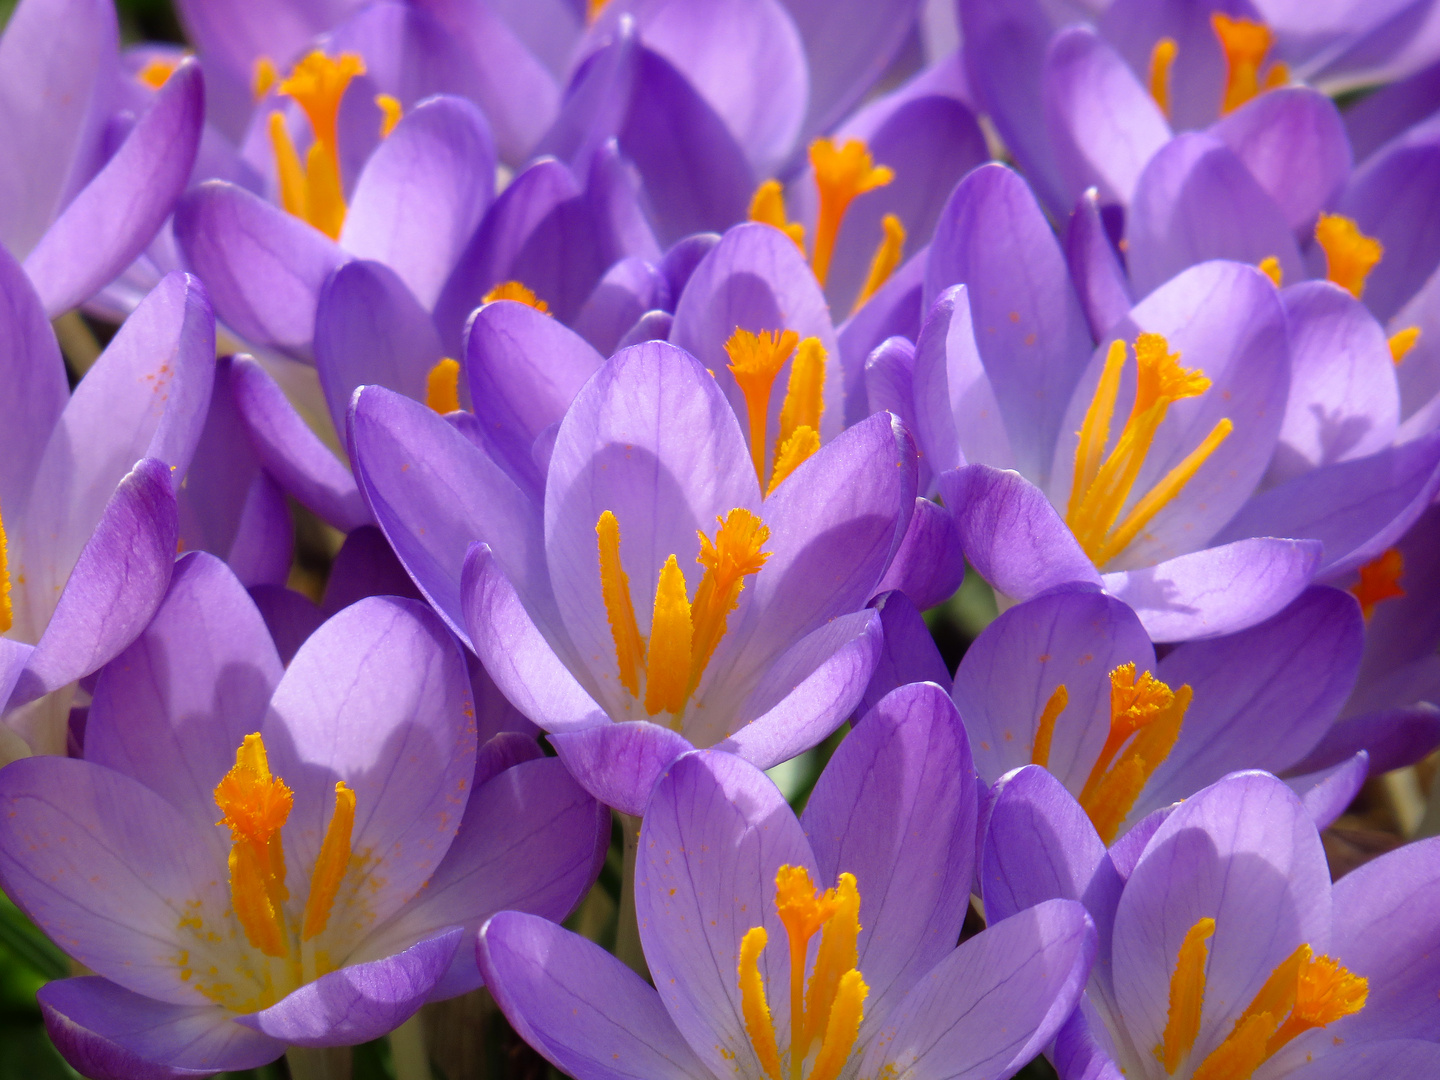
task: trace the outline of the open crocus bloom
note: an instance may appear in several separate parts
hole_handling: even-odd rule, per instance
[[[361,388],[352,409],[350,433],[362,488],[379,524],[421,590],[473,647],[510,701],[548,732],[582,783],[609,805],[638,814],[660,769],[685,748],[720,744],[767,768],[815,744],[848,716],[867,683],[879,644],[878,617],[864,608],[905,534],[915,500],[913,448],[888,413],[872,417],[822,446],[763,497],[756,467],[733,410],[711,375],[686,352],[653,341],[617,352],[586,382],[558,425],[536,439],[532,452],[545,471],[543,496],[511,478],[480,425],[465,413],[443,418],[430,409],[379,388]]]
[[[664,772],[646,809],[636,870],[636,900],[641,939],[655,989],[593,943],[529,916],[503,912],[486,923],[477,946],[487,986],[515,1027],[557,1067],[583,1080],[630,1077],[836,1080],[839,1076],[970,1077],[979,1080],[1008,1076],[1049,1040],[1072,1007],[1094,950],[1090,927],[1073,901],[1041,905],[1000,922],[955,948],[972,879],[975,789],[963,732],[942,689],[918,683],[893,692],[863,719],[840,746],[814,789],[801,821],[762,772],[731,755],[709,750],[685,755]]]
[[[0,340],[7,342],[0,391],[0,635],[0,698],[5,704],[3,761],[30,752],[63,753],[75,684],[114,657],[140,632],[160,601],[170,577],[178,540],[176,495],[197,444],[211,395],[214,369],[214,321],[204,289],[196,278],[177,273],[164,279],[131,316],[71,393],[61,354],[38,297],[20,266],[0,251]]]
[[[52,1039],[88,1075],[249,1068],[278,1057],[287,1046],[349,1045],[387,1033],[426,1000],[473,989],[480,982],[467,936],[488,913],[517,904],[551,918],[563,917],[594,880],[608,835],[607,815],[552,761],[528,760],[510,742],[477,755],[474,710],[464,660],[443,625],[421,604],[396,598],[364,599],[325,623],[283,670],[264,624],[240,583],[213,557],[198,552],[181,559],[165,602],[144,635],[99,677],[85,735],[85,759],[31,757],[0,771],[0,876],[10,897],[94,975],[51,983],[39,993]]]
[[[1440,1044],[1434,1041],[1440,1009],[1434,989],[1440,969],[1440,840],[1419,840],[1351,872],[1332,886],[1317,827],[1291,789],[1270,774],[1234,773],[1180,804],[1168,817],[1157,815],[1107,851],[1078,805],[1047,772],[1030,766],[1001,780],[992,806],[980,872],[987,915],[995,919],[1049,897],[1082,899],[1099,931],[1099,952],[1081,1006],[1058,1036],[1051,1057],[1062,1079],[1233,1080],[1360,1080],[1435,1075],[1440,1068]]]

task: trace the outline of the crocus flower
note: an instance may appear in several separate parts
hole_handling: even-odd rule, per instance
[[[719,745],[767,768],[814,745],[848,716],[865,688],[879,646],[877,617],[864,608],[906,531],[915,500],[913,448],[888,415],[875,416],[815,450],[786,476],[758,467],[732,407],[711,375],[692,357],[671,345],[652,341],[620,351],[588,379],[555,428],[533,440],[533,461],[545,470],[543,490],[516,478],[480,423],[463,413],[442,419],[433,410],[381,388],[361,388],[352,407],[350,431],[361,489],[382,530],[423,593],[473,648],[506,696],[550,736],[583,785],[613,807],[638,815],[660,769],[689,747]],[[757,357],[776,343],[755,338]]]
[[[1332,886],[1318,831],[1295,794],[1268,773],[1238,773],[1222,779],[1107,851],[1070,795],[1042,770],[1030,766],[1001,781],[990,815],[980,872],[987,915],[994,919],[1051,897],[1082,899],[1099,931],[1099,952],[1081,1006],[1059,1034],[1050,1055],[1061,1077],[1211,1080],[1369,1078],[1434,1075],[1440,1067],[1440,1006],[1432,989],[1440,975],[1440,840],[1412,843],[1353,871]]]
[[[178,273],[164,280],[122,327],[72,393],[60,352],[40,301],[20,265],[0,253],[0,339],[7,341],[0,418],[0,521],[0,696],[5,702],[5,760],[27,752],[62,753],[65,747],[66,724],[76,683],[114,657],[142,630],[164,594],[176,552],[178,536],[176,493],[187,472],[209,404],[214,370],[214,323],[204,289],[196,279]]]
[[[1342,391],[1352,371],[1384,370],[1384,337],[1338,290],[1326,285],[1292,297],[1296,307],[1313,302],[1315,314],[1302,325],[1260,270],[1219,260],[1190,268],[1158,288],[1093,341],[1058,244],[1024,182],[997,164],[976,170],[957,188],[931,250],[925,285],[935,304],[916,344],[913,373],[914,427],[934,473],[961,466],[939,482],[971,562],[1001,593],[1020,600],[1067,579],[1100,584],[1135,608],[1153,639],[1171,641],[1232,632],[1260,622],[1292,600],[1314,576],[1336,581],[1383,553],[1419,515],[1440,483],[1440,440],[1431,434],[1400,445],[1319,431],[1312,413],[1287,411],[1288,398],[1319,406],[1351,396],[1358,424],[1395,422],[1382,393]],[[1343,339],[1353,324],[1360,338],[1332,357],[1324,346]]]
[[[703,751],[682,756],[660,778],[646,811],[636,870],[636,901],[641,937],[654,988],[596,945],[526,914],[503,912],[484,925],[478,948],[487,986],[516,1029],[557,1067],[581,1080],[622,1076],[833,1080],[841,1075],[998,1078],[1011,1075],[1046,1043],[1073,1004],[1092,957],[1091,929],[1074,901],[1045,904],[1004,919],[955,948],[971,879],[975,790],[963,733],[942,690],[922,684],[897,690],[862,720],[837,750],[798,821],[774,785],[751,765],[723,752]]]
[[[199,68],[191,61],[179,66],[138,118],[115,111],[118,31],[111,0],[25,0],[16,7],[0,40],[0,139],[7,149],[0,182],[0,240],[14,257],[22,261],[48,315],[56,316],[83,302],[117,276],[150,243],[183,190],[195,159],[204,115],[204,89]]]
[[[469,936],[488,913],[516,905],[548,917],[563,917],[594,880],[609,835],[607,818],[554,761],[527,760],[512,741],[477,753],[474,710],[463,658],[443,625],[422,604],[396,598],[367,598],[330,619],[283,669],[263,622],[239,582],[214,557],[198,552],[181,559],[165,601],[145,634],[99,676],[85,734],[84,760],[30,757],[0,772],[0,796],[7,808],[0,832],[0,879],[9,895],[92,975],[50,983],[38,994],[52,1039],[72,1063],[92,1077],[219,1071],[259,1066],[293,1046],[349,1045],[387,1033],[425,1002],[479,985]]]

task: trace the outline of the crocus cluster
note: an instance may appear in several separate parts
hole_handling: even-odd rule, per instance
[[[186,43],[123,39],[114,0],[19,0],[0,46],[0,889],[73,963],[35,995],[49,1038],[71,1067],[96,1080],[205,1076],[284,1060],[297,1080],[349,1077],[350,1048],[389,1036],[398,1080],[431,1076],[427,1038],[505,1030],[576,1080],[977,1080],[1058,1074],[1063,1080],[1360,1080],[1440,1073],[1440,385],[1440,0],[175,0]],[[1384,854],[1360,865],[1326,840],[1362,807],[1390,816]]]

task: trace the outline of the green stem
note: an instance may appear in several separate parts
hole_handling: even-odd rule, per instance
[[[394,1071],[396,1080],[432,1080],[432,1075],[425,1035],[420,1014],[418,1012],[392,1032],[389,1037]]]
[[[351,1049],[347,1047],[312,1048],[292,1046],[286,1050],[286,1060],[292,1080],[350,1080],[352,1061]]]
[[[649,974],[639,935],[634,893],[641,818],[618,813],[623,835],[623,857],[620,900],[615,949],[615,956],[648,980]]]
[[[102,350],[95,336],[83,320],[78,310],[72,310],[56,318],[52,324],[63,354],[69,361],[77,376],[83,376],[98,358]]]

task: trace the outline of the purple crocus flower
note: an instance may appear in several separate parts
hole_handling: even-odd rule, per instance
[[[999,921],[956,948],[972,874],[975,790],[963,733],[944,692],[922,683],[895,691],[855,727],[822,774],[800,821],[764,774],[731,755],[708,750],[682,756],[659,779],[645,815],[635,880],[640,933],[654,988],[597,945],[522,913],[500,913],[482,928],[478,949],[487,986],[516,1029],[557,1067],[581,1080],[621,1077],[805,1077],[816,1080],[853,1076],[1008,1077],[1050,1039],[1074,1002],[1093,955],[1092,930],[1074,901],[1050,902]]]
[[[168,584],[178,541],[176,493],[185,477],[210,400],[214,368],[214,322],[205,292],[196,279],[178,274],[167,277],[132,315],[72,393],[56,340],[40,301],[20,264],[0,253],[0,338],[8,342],[0,400],[0,604],[0,700],[5,701],[6,760],[27,752],[63,753],[74,685],[115,656],[144,628]]]
[[[516,905],[545,917],[562,918],[592,884],[608,841],[608,818],[557,763],[537,759],[538,748],[514,737],[477,749],[474,708],[464,662],[447,630],[422,604],[396,598],[366,598],[325,623],[284,669],[258,612],[233,574],[211,556],[196,552],[181,559],[165,601],[142,637],[100,674],[85,734],[84,759],[28,758],[0,771],[0,878],[8,894],[70,954],[97,974],[50,983],[38,993],[51,1038],[69,1060],[91,1077],[247,1069],[277,1058],[288,1046],[345,1046],[386,1034],[422,1004],[479,986],[469,935],[490,912]]]
[[[1049,1051],[1062,1080],[1135,1078],[1356,1080],[1435,1075],[1440,1066],[1440,1008],[1433,988],[1440,976],[1440,840],[1411,843],[1348,874],[1332,886],[1317,827],[1293,792],[1268,773],[1235,773],[1188,799],[1162,820],[1160,814],[1107,851],[1072,797],[1045,771],[1030,766],[1001,780],[990,814],[980,872],[987,915],[996,919],[1051,897],[1081,899],[1100,932],[1098,955],[1081,1005]]]
[[[118,65],[118,30],[111,0],[25,0],[16,7],[0,38],[0,141],[7,148],[0,181],[0,240],[14,257],[22,261],[48,315],[56,316],[84,302],[119,274],[150,243],[183,190],[195,159],[204,115],[204,87],[197,64],[182,63],[138,115],[114,108],[123,76]]]
[[[978,168],[955,191],[929,257],[925,291],[934,306],[915,348],[912,376],[915,430],[933,473],[953,469],[938,484],[956,516],[967,557],[999,592],[1020,600],[1065,580],[1100,584],[1135,608],[1153,639],[1171,641],[1233,632],[1261,621],[1293,599],[1311,579],[1341,580],[1394,544],[1428,503],[1440,481],[1440,440],[1433,434],[1394,444],[1395,401],[1381,387],[1352,394],[1344,388],[1356,373],[1384,370],[1386,345],[1372,319],[1331,285],[1313,285],[1282,298],[1255,267],[1217,261],[1194,266],[1162,285],[1104,330],[1097,350],[1060,248],[1025,183],[999,165]],[[1356,421],[1345,434],[1320,429],[1313,410],[1347,398]],[[1379,449],[1370,440],[1371,420],[1378,426]],[[1314,309],[1302,324],[1290,311]]]
[[[546,732],[582,783],[604,802],[638,815],[660,769],[689,747],[720,745],[768,768],[814,745],[849,715],[867,684],[879,645],[878,617],[864,609],[905,534],[915,501],[913,448],[889,415],[876,415],[815,450],[792,473],[772,473],[746,443],[734,410],[702,363],[674,346],[652,341],[617,353],[586,381],[558,424],[536,434],[529,450],[544,487],[529,482],[507,455],[517,448],[490,445],[488,426],[463,413],[446,417],[390,391],[367,387],[357,393],[349,424],[359,483],[377,522],[423,593],[472,647],[505,695]],[[539,383],[536,394],[511,397],[516,407],[539,411],[557,388]],[[756,338],[758,352],[775,343]]]

